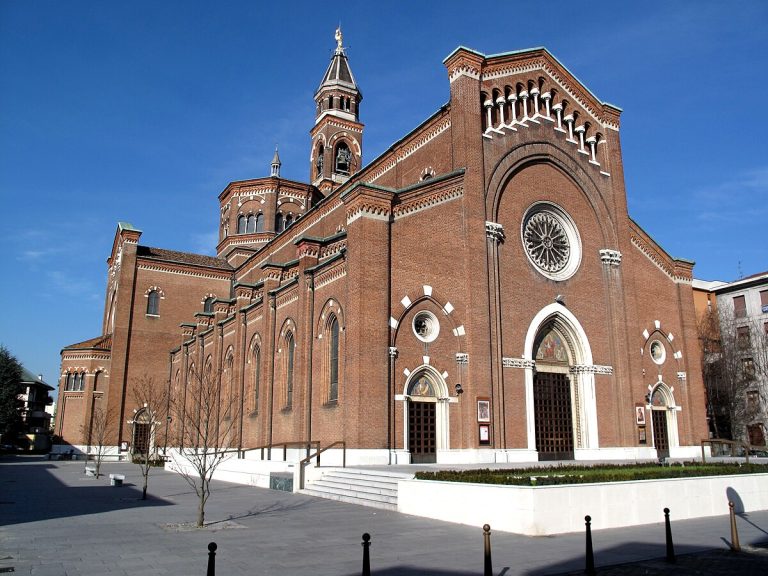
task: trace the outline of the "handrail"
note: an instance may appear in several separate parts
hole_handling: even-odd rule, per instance
[[[319,449],[319,441],[318,444],[318,452],[313,455],[309,455],[298,463],[300,472],[299,485],[300,489],[303,489],[305,483],[304,479],[305,475],[304,468],[306,464],[310,462],[314,458],[316,458],[316,466],[320,467],[320,455],[327,450],[341,444],[343,450],[342,453],[342,467],[346,467],[346,442],[342,440],[334,442],[324,448]]]
[[[283,461],[287,461],[287,451],[288,447],[306,447],[307,454],[308,456],[312,446],[313,447],[320,448],[320,441],[303,440],[305,441],[298,441],[282,442],[267,444],[251,448],[241,449],[237,449],[239,459],[243,458],[246,451],[261,450],[260,458],[264,460],[264,449],[268,450],[267,458],[271,460],[271,450],[275,447],[283,447]]]
[[[731,446],[731,456],[733,457],[733,446],[739,446],[743,448],[746,461],[745,463],[749,465],[749,452],[753,447],[744,442],[725,439],[703,439],[701,443],[702,463],[706,462],[705,449],[705,444],[709,444],[711,446],[715,444],[723,444]]]

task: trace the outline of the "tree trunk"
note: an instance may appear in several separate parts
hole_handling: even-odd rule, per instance
[[[148,478],[148,474],[144,476],[143,488],[142,493],[142,500],[146,500],[147,496]]]
[[[205,509],[204,497],[201,495],[199,503],[198,510],[197,527],[200,528],[204,526]]]
[[[202,528],[204,525],[205,511],[205,507],[207,498],[208,490],[208,486],[204,474],[200,474],[201,479],[201,483],[199,495],[200,498],[199,503],[198,512],[197,527]]]

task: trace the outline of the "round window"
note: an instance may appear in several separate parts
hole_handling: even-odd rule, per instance
[[[660,364],[664,363],[666,355],[666,351],[664,346],[659,340],[654,340],[650,346],[650,354],[652,359],[656,364]]]
[[[420,340],[424,342],[431,342],[435,340],[439,333],[439,323],[436,317],[431,312],[425,311],[417,313],[414,318],[412,326],[415,336]]]
[[[578,231],[572,219],[562,208],[553,204],[545,203],[538,203],[529,208],[523,219],[521,230],[522,241],[527,257],[540,273],[551,279],[559,281],[564,280],[572,276],[579,267],[581,256],[581,245]]]

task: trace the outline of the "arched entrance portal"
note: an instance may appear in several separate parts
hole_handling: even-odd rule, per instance
[[[595,450],[599,449],[595,386],[595,372],[590,345],[584,329],[572,312],[560,303],[556,302],[545,307],[537,313],[530,324],[526,335],[523,360],[530,360],[530,364],[525,367],[526,411],[528,449],[537,451],[539,460],[563,459],[567,460],[593,456]]]
[[[550,325],[541,331],[535,354],[536,368],[533,387],[534,395],[536,442],[536,448],[540,460],[574,460],[574,403],[572,399],[572,387],[569,375],[570,355],[563,336],[556,328]]]
[[[653,444],[659,458],[668,458],[670,454],[670,448],[678,445],[677,435],[676,408],[672,391],[664,382],[659,382],[654,388],[651,394],[651,404],[650,402],[652,424]]]
[[[146,410],[142,409],[136,415],[132,422],[133,426],[133,435],[132,450],[134,454],[149,454],[151,446],[151,425],[149,416]]]
[[[413,373],[406,384],[407,416],[407,446],[410,453],[412,463],[433,463],[437,461],[437,450],[446,446],[447,442],[445,435],[447,428],[447,411],[445,407],[445,384],[441,377],[431,370],[425,368]]]

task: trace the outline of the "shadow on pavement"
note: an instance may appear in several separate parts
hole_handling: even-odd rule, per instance
[[[110,486],[108,474],[95,478],[83,478],[81,467],[73,468],[69,475],[81,485],[68,485],[54,474],[60,470],[56,465],[41,463],[41,458],[35,458],[35,463],[26,463],[22,460],[3,459],[0,474],[0,525],[11,525],[58,518],[96,514],[113,510],[142,507],[168,506],[174,503],[151,496],[146,500],[141,500],[141,488],[130,484],[124,484],[121,488]]]

